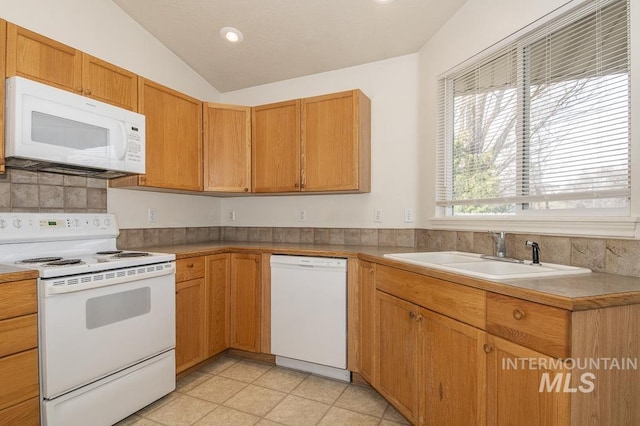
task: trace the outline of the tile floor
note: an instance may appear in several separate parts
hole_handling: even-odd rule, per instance
[[[373,389],[366,386],[350,384],[284,368],[243,359],[221,356],[200,369],[179,380],[175,391],[120,422],[116,426],[137,426],[222,425],[226,426],[271,425],[309,426],[314,425],[385,425],[389,426],[407,424],[406,420]]]

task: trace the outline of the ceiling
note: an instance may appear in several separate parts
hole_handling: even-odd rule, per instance
[[[372,0],[112,0],[136,21],[221,92],[225,92],[400,56],[417,52],[428,40],[467,0],[397,0],[388,4],[380,4]],[[244,33],[244,42],[232,46],[220,36],[221,27],[235,27]]]

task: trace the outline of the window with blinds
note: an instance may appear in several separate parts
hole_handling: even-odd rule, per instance
[[[439,89],[438,174],[438,205],[449,215],[541,214],[547,211],[597,212],[609,215],[628,214],[630,191],[630,138],[629,31],[628,0],[596,0],[522,37],[494,54],[441,79]]]

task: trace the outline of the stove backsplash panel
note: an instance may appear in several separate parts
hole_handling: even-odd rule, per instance
[[[107,213],[107,180],[52,173],[29,171],[7,168],[6,173],[0,176],[0,212],[46,212],[61,213],[65,212],[82,213]]]

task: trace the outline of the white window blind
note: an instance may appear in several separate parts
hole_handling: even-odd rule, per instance
[[[440,80],[439,106],[437,202],[449,215],[480,214],[519,214],[561,209],[603,209],[616,212],[627,211],[630,197],[629,78],[629,21],[627,0],[597,0],[565,15],[512,43],[498,52]]]

